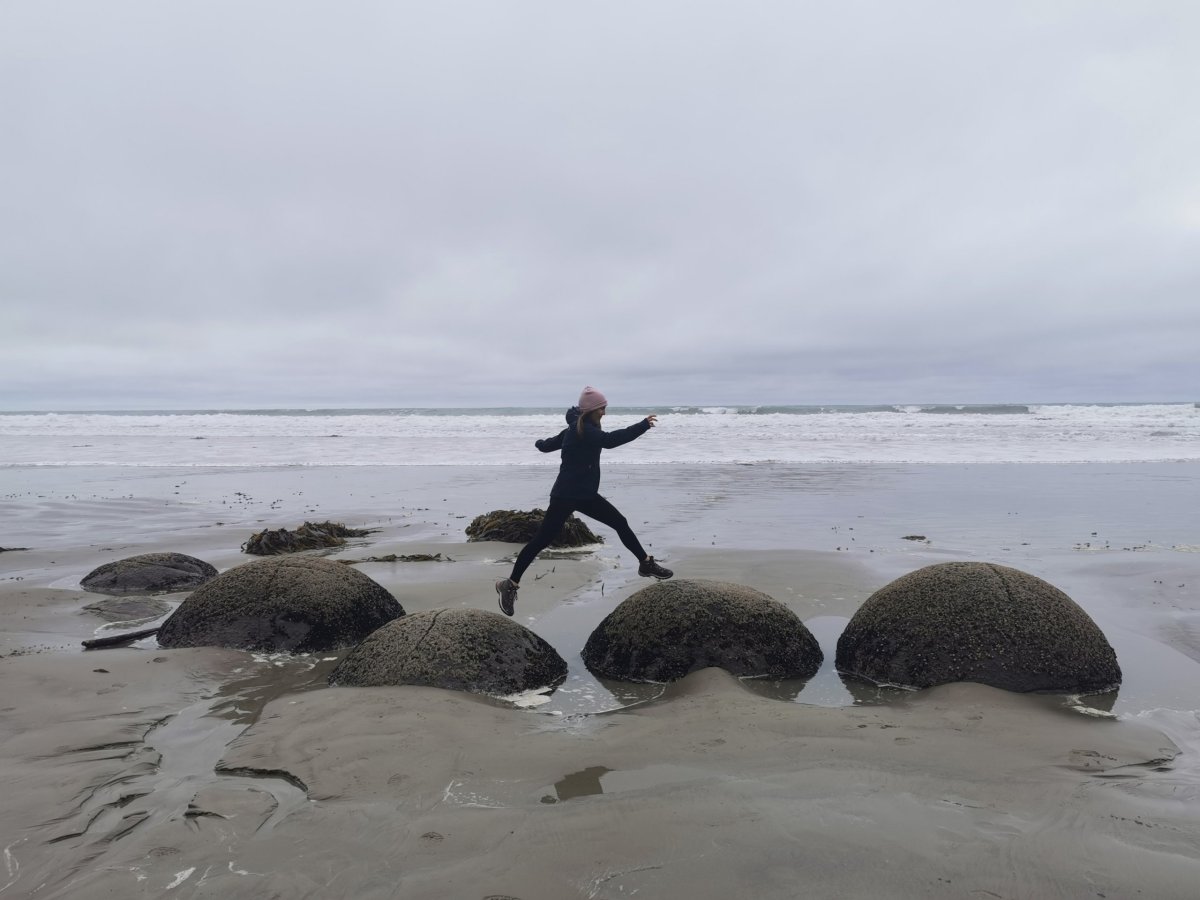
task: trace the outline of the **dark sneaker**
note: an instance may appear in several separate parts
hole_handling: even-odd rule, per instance
[[[499,597],[499,607],[504,614],[510,617],[514,615],[515,603],[519,586],[509,578],[499,580],[495,584],[495,589]]]
[[[651,555],[639,564],[638,575],[645,577],[652,577],[661,580],[669,579],[673,576],[674,572],[658,564]]]

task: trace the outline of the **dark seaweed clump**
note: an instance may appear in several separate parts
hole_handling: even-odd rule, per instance
[[[372,532],[368,529],[352,529],[340,523],[327,522],[321,523],[305,522],[301,527],[291,531],[282,528],[273,530],[267,529],[252,535],[241,547],[242,551],[249,554],[265,556],[296,552],[306,550],[341,546],[345,544],[348,537],[364,537]]]
[[[398,555],[393,553],[380,556],[372,556],[360,559],[339,559],[335,561],[347,565],[371,562],[454,562],[453,559],[440,553],[431,554],[425,553]]]
[[[530,511],[510,510],[497,510],[476,517],[465,529],[469,541],[496,541],[525,544],[532,539],[540,526],[545,514],[544,510],[537,508]],[[551,543],[550,547],[577,547],[604,542],[602,538],[595,534],[577,517],[572,515]]]

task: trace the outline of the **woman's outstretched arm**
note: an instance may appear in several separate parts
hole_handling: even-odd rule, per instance
[[[553,437],[544,439],[540,439],[535,442],[535,447],[543,453],[548,453],[561,450],[566,430],[565,429]]]
[[[609,432],[605,432],[598,427],[590,424],[584,426],[584,443],[597,444],[606,449],[618,447],[639,437],[656,424],[657,416],[651,415],[631,426]]]

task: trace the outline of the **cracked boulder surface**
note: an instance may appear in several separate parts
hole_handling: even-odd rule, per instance
[[[1114,650],[1090,616],[1064,592],[1038,577],[1014,568],[984,562],[950,562],[928,566],[898,578],[870,596],[852,618],[838,641],[836,662],[839,672],[878,683],[920,688],[960,681],[976,682],[1011,691],[1091,693],[1109,690],[1120,684],[1122,676]]]
[[[567,675],[567,664],[554,648],[531,630],[498,613],[468,608],[423,611],[386,624],[349,652],[330,676],[330,683],[353,686],[418,685],[496,695],[507,695],[561,683]]]
[[[405,614],[403,608],[388,591],[364,574],[348,566],[325,559],[289,556],[252,562],[224,572],[191,594],[165,622],[157,636],[163,647],[215,646],[260,651],[316,652],[352,646],[379,627]]]
[[[734,675],[803,678],[815,674],[824,658],[817,641],[793,611],[764,593],[742,585],[714,581],[677,579],[652,585],[628,597],[592,632],[582,653],[585,664],[596,675],[619,680],[641,682],[672,682],[702,668],[719,667]]]
[[[89,592],[113,595],[147,594],[191,590],[209,581],[218,574],[217,569],[207,562],[184,554],[172,552],[162,552],[138,555],[103,564],[81,579],[80,585]]]

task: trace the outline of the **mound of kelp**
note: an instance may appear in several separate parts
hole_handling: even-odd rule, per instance
[[[315,523],[307,522],[295,530],[279,529],[266,529],[251,536],[241,547],[242,551],[249,554],[264,556],[276,555],[314,549],[333,547],[344,545],[347,537],[363,537],[371,533],[369,529],[357,529],[349,528],[343,524],[330,522]]]
[[[454,562],[453,559],[440,553],[431,554],[425,553],[402,555],[392,553],[381,556],[374,556],[358,559],[339,559],[335,562],[347,565],[375,562],[386,562],[390,563],[403,562]]]
[[[476,517],[465,529],[469,541],[495,541],[525,544],[534,537],[545,515],[545,510],[536,508],[530,511],[510,510],[497,510]],[[595,534],[578,517],[571,515],[551,544],[551,548],[576,547],[603,542],[603,538]]]

